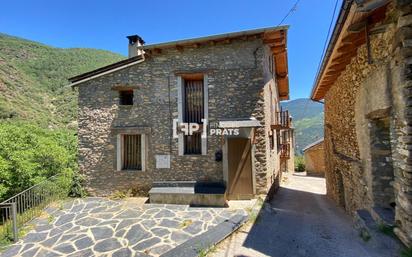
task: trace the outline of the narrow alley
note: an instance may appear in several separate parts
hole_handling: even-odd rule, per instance
[[[297,175],[296,173],[285,178],[283,184],[278,193],[270,203],[265,205],[254,224],[244,226],[236,233],[221,243],[210,256],[220,257],[225,256],[271,256],[275,257],[296,256],[326,257],[339,256],[351,257],[386,256],[399,256],[400,250],[395,247],[389,248],[372,237],[368,242],[364,242],[360,236],[358,231],[353,228],[353,222],[350,216],[326,197],[325,178]]]

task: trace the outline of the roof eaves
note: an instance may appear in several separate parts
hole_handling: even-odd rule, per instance
[[[308,145],[304,148],[301,150],[304,152],[309,149],[323,142],[324,140],[324,138],[322,138]]]
[[[278,26],[262,28],[227,33],[213,35],[202,37],[192,38],[166,42],[151,44],[140,46],[137,48],[149,50],[147,49],[163,48],[172,47],[177,45],[188,44],[192,44],[201,42],[208,41],[230,38],[245,36],[259,34],[272,31],[288,30],[289,26],[287,24],[282,26]]]
[[[104,73],[106,74],[122,68],[128,67],[128,66],[139,63],[144,60],[144,56],[136,56],[131,58],[130,58],[111,64],[91,71],[72,77],[68,79],[72,84],[72,86],[75,82],[77,84],[84,80]]]
[[[312,88],[310,98],[313,100],[321,100],[319,99],[315,99],[314,93],[315,94],[321,78],[326,66],[335,46],[347,17],[350,11],[350,7],[352,6],[353,0],[343,0],[339,15],[336,23],[334,28],[332,36],[330,38],[327,49],[324,56],[323,57],[321,65],[317,73],[314,84]]]

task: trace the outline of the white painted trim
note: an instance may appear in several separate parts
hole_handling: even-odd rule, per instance
[[[177,85],[178,99],[177,104],[178,102],[178,117],[179,123],[183,122],[183,80],[181,76],[177,76]]]
[[[145,171],[146,169],[146,135],[144,134],[140,134],[141,136],[141,158],[142,164],[141,171]]]
[[[136,171],[145,171],[146,169],[146,162],[147,150],[146,145],[148,145],[146,141],[147,139],[146,134],[134,133],[118,133],[116,137],[116,144],[117,142],[116,149],[116,162],[117,160],[116,166],[116,170],[119,171],[124,171],[122,168],[123,159],[122,152],[124,145],[124,135],[140,135],[141,137],[141,161],[142,165],[141,170],[133,170]]]
[[[93,79],[106,75],[119,70],[129,67],[142,62],[146,60],[144,59],[134,62],[130,63],[123,66],[118,67],[108,71],[104,72],[101,73],[84,79],[73,83],[69,84],[69,86],[73,87],[77,85]]]
[[[204,124],[204,129],[207,130],[208,115],[208,77],[205,73],[203,80],[204,102],[204,119],[206,120],[206,124]],[[206,136],[202,137],[201,140],[201,154],[203,155],[207,155],[207,131],[206,132]]]
[[[121,153],[122,145],[122,135],[120,134],[118,134],[116,139],[117,143],[116,148],[116,167],[117,171],[121,171],[122,169],[122,158]]]
[[[179,123],[183,122],[183,80],[181,76],[177,76],[177,83],[178,101],[177,100],[178,107],[177,105],[178,111],[178,121]],[[178,133],[178,154],[179,156],[183,156],[184,154],[184,140],[183,135],[182,133]]]
[[[179,133],[178,136],[178,154],[179,156],[183,156],[184,154],[184,135],[181,133]]]

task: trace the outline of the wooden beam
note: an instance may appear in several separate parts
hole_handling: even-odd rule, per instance
[[[176,45],[176,49],[180,52],[183,52],[184,48],[184,47],[180,45]]]
[[[331,70],[325,73],[326,76],[332,75],[336,75],[340,74],[344,69],[345,71],[345,68],[341,68],[340,70]]]
[[[265,39],[264,38],[263,43],[268,44],[280,44],[284,45],[285,43],[285,42],[284,38],[276,39],[276,38],[274,39]]]

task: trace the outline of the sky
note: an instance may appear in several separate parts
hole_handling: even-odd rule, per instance
[[[15,0],[1,2],[0,32],[32,40],[56,47],[68,48],[75,47],[104,49],[127,56],[127,35],[138,34],[149,44],[237,31],[264,27],[277,26],[295,4],[296,0],[165,0],[123,0],[68,0],[64,1],[52,0]],[[290,25],[288,33],[288,53],[290,92],[291,99],[309,97],[321,57],[336,1],[338,1],[338,9],[335,16],[335,21],[342,0],[300,0],[294,10],[285,20],[282,25]]]

